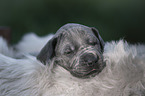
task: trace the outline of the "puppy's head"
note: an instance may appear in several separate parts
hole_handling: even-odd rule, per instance
[[[53,59],[54,63],[64,68],[70,72],[73,76],[81,78],[86,78],[94,76],[103,70],[103,69],[105,65],[103,62],[103,58],[102,53],[103,55],[104,42],[103,40],[96,29],[82,25],[78,24],[67,24],[63,26],[56,32],[56,33],[54,37],[50,40],[48,42],[41,51],[37,57],[37,59],[44,63],[45,64]]]

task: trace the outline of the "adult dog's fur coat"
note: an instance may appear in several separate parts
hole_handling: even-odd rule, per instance
[[[57,65],[54,67],[53,65],[53,61],[49,62],[52,64],[46,65],[42,64],[41,62],[34,57],[30,56],[26,56],[26,58],[24,59],[14,59],[0,54],[0,96],[145,96],[145,46],[143,45],[131,45],[127,44],[127,42],[120,40],[121,41],[113,42],[109,42],[105,44],[104,51],[103,55],[106,66],[99,74],[94,77],[84,79],[75,77],[68,71],[62,67]]]
[[[43,47],[48,41],[49,40],[53,37],[53,34],[50,34],[46,36],[41,36],[43,37],[38,36],[34,33],[28,33],[24,35],[20,41],[16,44],[11,46],[7,44],[6,40],[4,38],[0,37],[0,53],[2,53],[4,55],[15,58],[19,58],[23,57],[24,54],[38,55],[38,54]]]

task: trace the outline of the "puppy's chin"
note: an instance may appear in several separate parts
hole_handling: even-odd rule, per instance
[[[102,71],[106,65],[104,62],[100,67],[99,65],[99,69],[95,69],[95,68],[90,70],[86,70],[76,69],[69,72],[74,76],[78,78],[86,79],[89,78],[94,77],[100,73],[101,71],[102,73]]]
[[[98,72],[94,70],[95,71],[93,71],[86,73],[80,72],[82,73],[78,72],[73,72],[75,71],[69,72],[75,77],[84,79],[94,77],[98,74]]]

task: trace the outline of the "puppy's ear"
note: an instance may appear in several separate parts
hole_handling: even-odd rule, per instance
[[[47,64],[45,63],[50,61],[48,60],[51,60],[55,55],[55,49],[57,42],[58,37],[53,37],[53,38],[49,40],[47,44],[43,47],[39,54],[38,53],[37,59],[41,61],[42,63]]]
[[[104,41],[100,35],[98,30],[96,28],[92,27],[91,28],[92,30],[95,35],[99,40],[101,48],[102,53],[103,52],[105,44]]]

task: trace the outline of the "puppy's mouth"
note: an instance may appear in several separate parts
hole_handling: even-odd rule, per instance
[[[96,66],[89,67],[85,67],[85,68],[81,66],[82,67],[76,67],[73,69],[72,70],[70,73],[74,76],[80,78],[84,78],[82,79],[94,77],[102,71],[106,65],[105,64],[105,63],[102,64],[98,66],[96,63]]]

